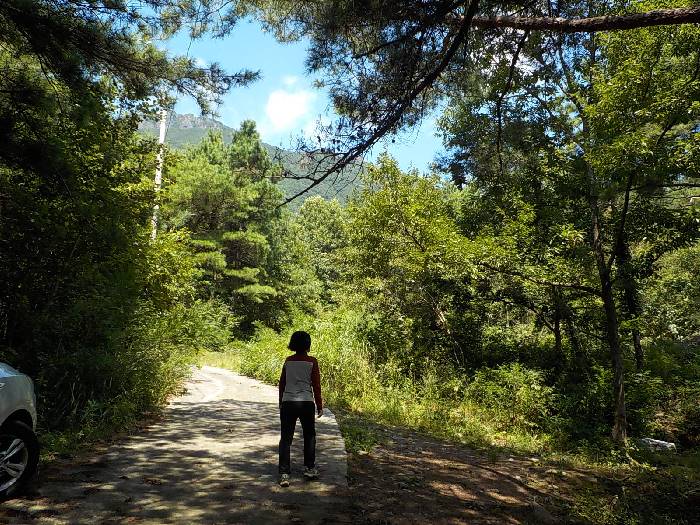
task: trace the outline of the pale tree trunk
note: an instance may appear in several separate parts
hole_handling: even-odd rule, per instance
[[[561,294],[557,287],[552,287],[551,294],[554,308],[553,315],[553,330],[555,338],[555,353],[563,362],[564,356],[562,352],[562,331],[561,327],[562,313],[562,305]]]
[[[165,109],[161,109],[161,115],[158,148],[156,163],[156,168],[154,180],[154,187],[156,200],[154,204],[151,222],[152,226],[151,237],[152,241],[156,239],[158,229],[159,211],[158,195],[161,189],[164,151],[164,145],[167,126],[166,127],[167,112]]]

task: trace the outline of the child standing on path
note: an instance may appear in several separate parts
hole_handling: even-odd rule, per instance
[[[281,437],[279,445],[279,462],[280,486],[288,487],[291,472],[290,451],[297,419],[300,419],[303,431],[304,443],[304,476],[308,479],[318,478],[318,472],[315,466],[315,414],[321,418],[323,408],[320,384],[320,372],[317,360],[308,355],[311,345],[311,337],[307,332],[297,331],[292,334],[288,347],[295,355],[288,357],[283,367],[279,383],[279,395],[281,430]]]

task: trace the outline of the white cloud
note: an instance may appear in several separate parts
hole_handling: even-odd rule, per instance
[[[293,92],[281,89],[274,91],[269,95],[265,109],[266,116],[269,121],[272,131],[277,133],[291,130],[300,120],[306,120],[307,116],[311,111],[313,103],[317,97],[316,93],[306,90],[300,90]]]
[[[317,135],[319,120],[317,119],[309,119],[303,127],[302,131],[304,136],[312,138]]]
[[[207,65],[206,61],[199,57],[196,57],[194,61],[196,66],[200,68],[203,68],[207,66]]]
[[[292,87],[293,86],[299,82],[299,77],[292,75],[288,75],[283,77],[282,81],[284,85],[288,87]]]

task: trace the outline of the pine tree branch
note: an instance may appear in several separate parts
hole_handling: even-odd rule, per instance
[[[415,87],[397,102],[396,107],[377,127],[368,137],[339,157],[335,163],[305,188],[285,200],[281,205],[285,205],[312,189],[319,184],[335,171],[341,170],[360,157],[398,124],[406,111],[424,92],[432,86],[447,68],[457,52],[470,35],[471,21],[478,7],[479,0],[471,0],[466,14],[459,23],[459,27],[454,37],[446,42],[439,61],[418,83]]]
[[[471,20],[473,26],[481,29],[498,28],[512,28],[521,30],[550,31],[565,33],[629,30],[639,28],[663,25],[673,25],[693,23],[700,23],[700,7],[693,7],[689,8],[661,9],[640,13],[635,13],[623,15],[612,15],[574,19],[553,17],[492,16],[494,17],[476,16]]]

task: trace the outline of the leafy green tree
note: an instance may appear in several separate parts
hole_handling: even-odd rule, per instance
[[[401,172],[393,159],[385,156],[365,174],[363,190],[357,193],[348,206],[348,246],[340,251],[345,279],[350,281],[350,289],[364,297],[376,328],[369,327],[378,359],[398,358],[407,372],[419,373],[427,356],[457,366],[464,365],[465,353],[460,335],[469,330],[453,314],[453,302],[461,289],[460,280],[467,276],[470,268],[463,260],[456,259],[462,239],[450,214],[450,191],[435,178],[424,178],[413,172],[406,174]]]
[[[164,401],[187,372],[186,359],[197,349],[225,343],[228,338],[229,315],[216,304],[196,300],[194,284],[198,272],[183,236],[168,234],[151,243],[146,225],[154,202],[151,179],[155,163],[155,144],[137,137],[131,113],[117,119],[119,104],[110,85],[96,83],[88,96],[55,78],[49,80],[34,57],[5,51],[0,54],[0,64],[5,74],[0,79],[0,118],[8,124],[12,139],[3,145],[0,167],[0,359],[22,369],[36,380],[41,426],[51,431],[80,426],[84,431],[122,424]],[[29,89],[20,97],[17,89]]]
[[[694,245],[665,254],[655,264],[655,278],[647,279],[644,294],[646,296],[644,322],[649,328],[650,335],[657,339],[690,340],[697,339],[700,335],[700,289],[697,277],[700,271],[700,244],[696,243]]]
[[[693,239],[693,211],[671,204],[688,188],[697,186],[693,169],[698,154],[696,133],[698,89],[696,55],[685,50],[697,47],[698,32],[694,26],[638,30],[633,42],[622,33],[544,39],[536,34],[530,42],[524,34],[514,48],[511,60],[497,62],[502,83],[491,83],[488,77],[475,73],[465,74],[463,97],[455,97],[445,121],[449,144],[455,150],[448,168],[462,182],[472,175],[478,188],[500,201],[514,188],[534,204],[540,217],[558,216],[559,227],[588,234],[581,238],[588,250],[578,259],[598,274],[595,295],[601,300],[606,341],[612,362],[616,413],[613,436],[622,442],[626,434],[624,391],[623,345],[620,339],[620,316],[622,312],[632,333],[639,367],[643,360],[639,328],[635,322],[641,311],[636,281],[650,267],[642,261],[635,263],[635,247],[640,260]],[[475,64],[492,62],[498,51],[487,48],[473,58]],[[473,100],[469,95],[476,84],[488,88],[486,101]],[[543,190],[551,195],[542,201]],[[661,234],[655,239],[649,237],[652,232]],[[524,63],[518,68],[519,55]]]
[[[341,284],[343,264],[341,254],[343,249],[347,247],[349,242],[348,221],[344,207],[335,199],[328,201],[319,196],[315,196],[305,200],[298,212],[295,223],[298,228],[298,236],[305,245],[312,270],[322,284],[323,288],[321,299],[327,302],[332,301],[332,291]]]
[[[300,272],[292,269],[293,263],[286,252],[290,246],[288,221],[279,207],[282,195],[274,183],[279,179],[280,167],[272,163],[261,143],[253,122],[247,121],[233,135],[231,144],[224,144],[221,134],[211,133],[199,144],[187,150],[179,157],[174,157],[167,171],[170,181],[165,190],[164,216],[168,228],[191,231],[199,263],[204,273],[202,283],[208,296],[218,298],[227,303],[234,314],[242,319],[241,328],[244,332],[250,331],[255,320],[277,326],[289,300],[294,302],[292,288],[305,285]],[[301,295],[314,294],[308,290]]]

